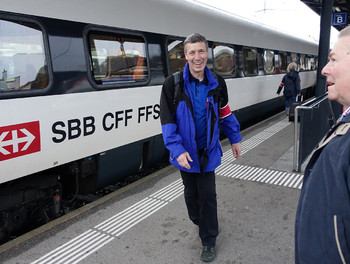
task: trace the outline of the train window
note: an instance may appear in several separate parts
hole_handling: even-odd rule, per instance
[[[128,83],[143,82],[148,79],[148,72],[146,52],[146,45],[144,39],[139,36],[132,36],[121,34],[94,32],[90,32],[89,37],[90,51],[93,69],[93,77],[96,83],[104,85],[111,84],[123,84]]]
[[[300,71],[306,70],[306,68],[305,61],[306,63],[305,59],[305,55],[301,54],[303,55],[300,55]]]
[[[186,63],[187,62],[184,53],[184,48],[183,41],[181,40],[168,40],[167,44],[168,52],[169,72],[171,74],[175,73],[175,72],[183,70]]]
[[[264,71],[266,74],[270,74],[274,72],[275,68],[275,60],[274,51],[269,50],[265,50],[264,53]]]
[[[39,26],[31,22],[18,21],[0,20],[0,92],[11,92],[46,88],[49,82],[46,62],[46,58],[44,49],[43,34]]]
[[[310,70],[315,70],[316,69],[316,65],[315,58],[314,57],[310,57]]]
[[[283,52],[280,52],[279,55],[279,69],[280,73],[283,73],[287,71],[288,62],[287,53]]]
[[[298,67],[298,71],[300,67],[300,61],[297,53],[291,53],[291,56],[292,62],[296,63]]]
[[[250,48],[243,48],[243,62],[244,72],[245,76],[257,75],[258,73],[257,52],[257,50]]]
[[[279,61],[279,57],[278,53],[275,53],[274,57],[275,61],[275,64],[276,68],[275,73],[278,74],[279,72],[279,66],[280,62]]]
[[[207,65],[208,69],[212,72],[214,72],[213,54],[213,50],[209,45],[208,50],[208,54]]]
[[[305,56],[305,70],[309,70],[310,69],[309,60],[308,56]]]
[[[235,58],[234,49],[230,47],[226,46],[218,45],[214,45],[213,51],[214,57],[214,64],[215,72],[219,75],[223,77],[234,77],[235,75]]]
[[[288,53],[287,56],[287,65],[288,65],[292,62],[292,58],[290,53]]]
[[[313,70],[313,64],[314,64],[312,60],[313,58],[311,56],[307,56],[306,59],[306,70]]]

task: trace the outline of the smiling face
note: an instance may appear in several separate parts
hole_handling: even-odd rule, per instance
[[[204,70],[207,63],[209,53],[207,48],[204,42],[198,42],[194,43],[187,43],[186,46],[185,57],[189,64],[189,69],[192,75],[196,78],[200,80],[202,80],[204,76]]]
[[[328,98],[331,100],[335,100],[344,105],[350,106],[350,35],[346,36],[343,36],[339,38],[329,56],[329,61],[322,71],[322,74],[327,77],[328,93]]]

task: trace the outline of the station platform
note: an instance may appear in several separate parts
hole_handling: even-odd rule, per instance
[[[75,263],[94,264],[99,263],[103,264],[116,263],[128,264],[159,263],[204,263],[199,259],[202,247],[198,234],[198,228],[189,220],[183,196],[183,187],[179,171],[171,165],[157,172],[123,188],[12,241],[0,246],[0,263],[13,264]],[[224,153],[222,164],[216,171],[219,229],[216,247],[217,255],[213,263],[238,264],[242,263],[255,264],[294,263],[294,221],[303,175],[292,171],[294,131],[294,123],[289,121],[283,112],[243,131],[242,156],[238,161],[234,159],[228,141],[224,140],[222,144]]]

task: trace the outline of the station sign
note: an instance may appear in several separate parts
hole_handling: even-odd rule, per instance
[[[332,22],[332,26],[347,25],[347,17],[348,13],[346,12],[343,12],[339,13],[333,13]]]

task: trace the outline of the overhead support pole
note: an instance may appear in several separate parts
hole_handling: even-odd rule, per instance
[[[323,95],[326,91],[326,77],[321,74],[323,67],[327,64],[328,60],[329,49],[330,41],[330,35],[332,23],[332,18],[333,0],[322,0],[322,6],[320,26],[319,48],[318,57],[317,81],[316,85],[315,96],[317,97]]]

